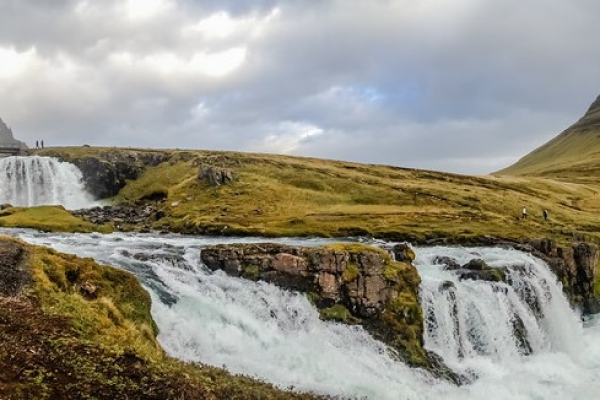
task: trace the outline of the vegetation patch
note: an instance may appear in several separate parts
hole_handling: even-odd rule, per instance
[[[41,231],[56,232],[80,232],[84,233],[95,232],[110,233],[114,229],[108,225],[96,225],[82,219],[74,216],[61,206],[38,206],[36,207],[13,207],[0,211],[0,226],[10,228],[15,227],[36,229]]]
[[[362,321],[358,318],[354,317],[350,311],[342,304],[337,303],[333,306],[328,308],[324,308],[319,310],[321,319],[328,321],[335,321],[348,324],[357,324]]]

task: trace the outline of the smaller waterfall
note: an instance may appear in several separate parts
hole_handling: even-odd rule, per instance
[[[484,358],[495,363],[504,364],[518,362],[524,356],[558,351],[577,358],[580,352],[578,341],[582,336],[582,327],[577,315],[573,313],[556,279],[542,261],[522,252],[493,248],[468,249],[454,248],[419,249],[417,264],[420,272],[424,277],[421,288],[421,301],[425,318],[425,346],[441,355],[447,364],[459,370],[466,368],[474,370],[478,360]],[[471,280],[459,280],[456,274],[446,270],[435,260],[438,254],[449,256],[462,265],[475,258],[484,259],[491,267],[503,269],[508,283]]]
[[[94,203],[90,194],[85,191],[80,170],[73,164],[61,162],[54,158],[34,156],[30,157],[19,157],[0,158],[0,199],[0,203],[7,203],[17,206],[61,205],[69,209],[73,209],[89,207]]]

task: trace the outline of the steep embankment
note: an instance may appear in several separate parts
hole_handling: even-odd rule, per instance
[[[248,378],[232,376],[220,369],[184,364],[165,356],[156,340],[157,329],[150,315],[150,298],[132,274],[98,265],[89,259],[82,259],[0,237],[0,366],[0,399],[44,398],[151,399],[184,398],[189,399],[238,399],[259,398],[264,399],[313,398],[313,396],[286,393]]]
[[[552,140],[527,155],[511,166],[499,172],[501,174],[535,176],[541,176],[566,180],[573,182],[585,182],[596,183],[600,181],[600,95],[591,105],[588,110],[582,118]]]
[[[89,188],[95,193],[118,193],[113,199],[115,203],[135,206],[84,214],[92,221],[101,224],[111,220],[118,229],[128,230],[153,229],[199,234],[291,236],[333,236],[366,235],[423,242],[447,238],[464,242],[473,237],[492,236],[516,239],[523,237],[550,237],[569,243],[575,233],[587,233],[592,239],[600,238],[600,186],[567,183],[543,178],[469,176],[367,164],[273,155],[201,151],[166,151],[84,147],[44,149],[37,154],[59,157],[76,164],[82,169]],[[528,206],[530,218],[524,221],[519,219],[522,205]],[[550,210],[550,221],[542,221],[542,209]]]

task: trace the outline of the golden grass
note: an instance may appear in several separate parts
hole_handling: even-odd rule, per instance
[[[28,228],[52,232],[96,232],[108,233],[112,231],[112,227],[106,225],[100,226],[96,225],[74,216],[61,206],[38,206],[36,207],[13,207],[0,211],[0,226],[5,227],[15,227]]]
[[[284,236],[343,236],[354,235],[373,236],[420,241],[438,237],[468,238],[487,235],[513,239],[541,236],[568,242],[575,232],[585,233],[593,240],[600,240],[600,183],[571,181],[540,177],[470,176],[376,165],[274,155],[207,151],[184,151],[168,150],[171,161],[147,169],[137,180],[129,182],[113,200],[132,203],[159,193],[168,197],[161,207],[166,216],[154,224],[154,228],[198,234]],[[205,163],[233,169],[236,181],[223,186],[212,187],[197,178],[197,163]],[[95,148],[52,148],[53,155],[63,154],[68,157],[97,155],[103,152],[127,152],[144,150]],[[522,205],[528,206],[529,219],[519,219]],[[548,223],[542,220],[542,209],[548,209],[550,216]]]
[[[164,355],[156,340],[157,329],[150,314],[150,297],[133,275],[127,272],[96,264],[92,259],[84,259],[39,247],[29,246],[28,251],[32,275],[34,282],[30,295],[38,300],[43,311],[55,315],[68,316],[75,328],[83,338],[117,349],[132,351],[149,359],[159,359]],[[91,285],[97,290],[97,298],[87,298],[81,294],[81,288],[85,285]]]

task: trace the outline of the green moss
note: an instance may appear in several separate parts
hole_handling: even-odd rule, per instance
[[[5,227],[18,227],[35,229],[43,231],[58,232],[81,232],[86,233],[95,231],[105,233],[109,233],[113,230],[111,226],[107,225],[98,226],[82,219],[74,216],[61,206],[39,206],[35,207],[15,207],[3,210],[0,216],[0,226]]]
[[[334,243],[323,246],[323,248],[337,252],[344,252],[352,254],[359,254],[363,252],[370,252],[378,254],[382,258],[385,263],[391,261],[391,256],[386,250],[376,247],[359,243]]]
[[[423,346],[422,332],[423,326],[423,319],[422,310],[420,306],[415,292],[408,291],[404,291],[399,294],[397,298],[389,302],[386,306],[380,317],[381,321],[388,329],[386,333],[387,337],[387,342],[395,349],[401,353],[406,361],[413,365],[428,367],[431,365]]]
[[[244,268],[242,272],[243,277],[247,279],[254,280],[254,281],[259,280],[260,276],[260,269],[258,265],[246,265],[248,266],[244,266]]]
[[[360,272],[358,266],[354,264],[350,263],[349,263],[344,270],[342,274],[342,279],[345,284],[354,280],[359,276]]]
[[[506,275],[505,271],[502,270],[497,268],[492,268],[490,271],[494,279],[494,281],[499,282],[506,282]]]
[[[326,321],[330,320],[344,323],[349,324],[355,324],[360,323],[359,319],[354,317],[348,309],[342,304],[338,303],[331,307],[322,309],[319,310],[321,319]]]

